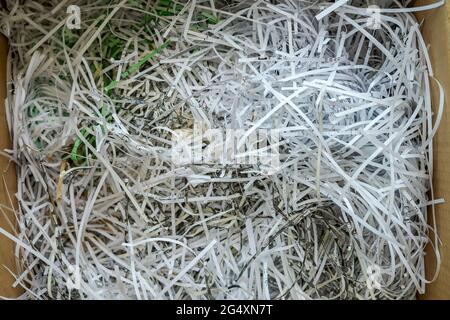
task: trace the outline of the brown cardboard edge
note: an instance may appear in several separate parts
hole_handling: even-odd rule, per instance
[[[425,294],[419,296],[419,299],[434,300],[450,299],[450,185],[450,111],[448,102],[450,98],[450,71],[449,48],[449,22],[448,18],[450,10],[450,5],[448,1],[445,6],[438,9],[417,14],[419,22],[424,19],[424,23],[421,30],[427,45],[430,44],[430,57],[432,61],[435,76],[444,87],[446,96],[444,115],[437,133],[433,142],[433,164],[434,170],[433,177],[434,195],[436,199],[441,198],[445,199],[446,203],[436,206],[436,223],[438,232],[441,242],[439,246],[441,257],[441,263],[440,272],[436,280],[432,283],[427,285]],[[436,266],[436,260],[431,246],[428,246],[426,253],[425,262],[427,279],[432,279]],[[434,108],[438,101],[438,89],[437,85],[433,85],[432,99]],[[421,4],[432,3],[436,1],[426,0],[428,1],[416,1],[416,5]],[[429,222],[431,223],[432,212],[430,208],[429,213]],[[429,236],[434,236],[432,231]]]
[[[9,297],[16,297],[23,291],[19,288],[11,288],[15,279],[8,270],[16,271],[16,262],[14,254],[15,243],[0,234],[0,296]],[[11,143],[6,120],[6,112],[4,102],[6,95],[6,76],[7,42],[5,37],[0,34],[0,150],[11,147]],[[17,183],[15,165],[3,156],[0,156],[0,204],[10,208],[11,204],[8,194],[13,198],[13,206],[17,208],[14,195],[17,189]],[[4,209],[0,211],[0,226],[12,234],[14,232],[7,222],[5,214],[10,221],[15,222],[13,211]]]

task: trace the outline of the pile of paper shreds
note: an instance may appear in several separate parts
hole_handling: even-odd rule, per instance
[[[17,165],[18,183],[16,218],[16,235],[0,230],[0,234],[15,240],[18,269],[15,285],[25,288],[23,298],[98,299],[390,299],[413,298],[425,289],[424,256],[430,230],[435,231],[432,217],[427,218],[427,210],[437,204],[431,188],[432,140],[443,112],[443,90],[434,78],[427,49],[412,11],[434,9],[444,2],[410,9],[407,2],[384,1],[381,7],[367,5],[366,1],[323,2],[283,0],[231,1],[190,0],[126,1],[52,1],[33,1],[8,1],[0,16],[2,32],[9,38],[7,119],[14,146],[1,152]],[[441,101],[435,101],[433,115],[430,85],[440,88]]]

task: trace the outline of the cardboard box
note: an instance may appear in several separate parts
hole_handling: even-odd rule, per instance
[[[441,241],[440,249],[442,264],[438,278],[431,284],[427,286],[426,294],[418,298],[423,299],[450,299],[450,154],[450,106],[448,102],[450,98],[450,75],[448,17],[450,13],[450,2],[443,7],[433,11],[423,12],[418,14],[419,21],[425,19],[422,29],[426,43],[430,45],[430,53],[433,63],[435,75],[446,89],[446,108],[440,128],[434,141],[434,190],[436,198],[445,198],[447,203],[437,206],[436,211],[437,224]],[[13,211],[9,210],[13,204],[17,209],[17,203],[14,202],[14,194],[17,190],[14,164],[4,157],[0,155],[0,226],[11,232],[13,228],[8,224],[7,218],[14,223]],[[16,260],[13,242],[0,235],[0,296],[14,297],[21,293],[21,288],[11,288],[14,278],[8,270],[15,270]],[[4,101],[6,94],[6,65],[7,43],[5,38],[0,36],[0,150],[7,148],[10,144],[10,137],[6,123]],[[430,254],[425,257],[428,280],[434,272],[436,266],[434,256]],[[416,1],[417,5],[435,2],[436,0]],[[435,86],[432,98],[437,99],[438,94]]]

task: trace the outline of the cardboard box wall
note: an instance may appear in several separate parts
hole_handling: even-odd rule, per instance
[[[436,198],[445,198],[447,202],[437,207],[437,224],[442,245],[440,247],[442,262],[440,273],[436,281],[427,286],[427,293],[418,298],[425,299],[450,299],[450,104],[446,101],[446,107],[440,128],[434,141],[434,189]],[[417,15],[420,20],[424,19],[422,30],[426,43],[430,45],[430,53],[436,78],[441,82],[446,89],[446,98],[450,101],[450,85],[449,34],[448,30],[450,7],[448,2],[445,7],[435,10],[421,13]],[[14,201],[14,194],[17,189],[15,167],[6,157],[0,156],[0,226],[8,231],[14,232],[6,220],[14,221],[13,213],[9,209],[13,204],[17,209],[17,205]],[[15,297],[22,292],[20,288],[12,288],[11,284],[15,281],[8,269],[15,270],[16,261],[14,247],[14,243],[0,234],[0,296]],[[10,147],[10,138],[6,122],[4,103],[6,95],[6,66],[7,42],[5,38],[0,35],[0,150]],[[426,256],[426,266],[428,278],[433,274],[435,267],[434,255],[430,254]],[[416,5],[434,2],[435,1],[416,1]],[[435,87],[433,93],[433,98],[438,97]]]

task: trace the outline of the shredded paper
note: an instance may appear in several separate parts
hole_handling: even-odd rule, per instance
[[[0,208],[2,212],[15,211],[14,235],[0,228],[0,233],[16,242],[15,286],[23,287],[23,299],[413,299],[432,279],[425,278],[424,258],[426,245],[437,242],[433,208],[443,200],[434,198],[432,187],[433,139],[443,112],[444,90],[435,78],[420,24],[413,12],[438,8],[443,0],[423,7],[409,7],[409,1],[347,1],[241,0],[69,1],[49,0],[45,1],[8,1],[0,13],[0,29],[9,39],[6,111],[13,147],[0,153],[17,166],[18,191]],[[438,88],[439,100],[431,100],[431,88]],[[439,264],[439,251],[435,248],[433,252]]]

